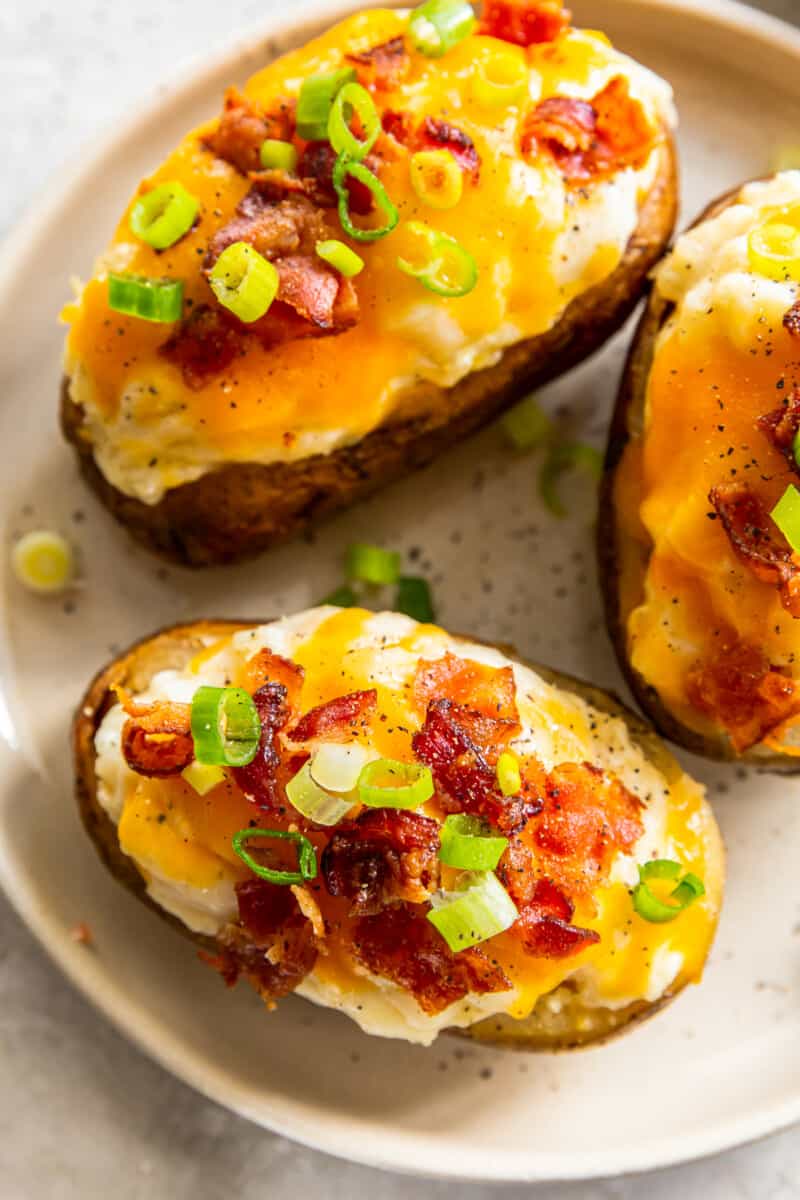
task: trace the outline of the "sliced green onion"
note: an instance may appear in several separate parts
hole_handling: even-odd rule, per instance
[[[330,605],[344,608],[356,606],[357,602],[357,598],[352,588],[347,585],[341,585],[320,601],[320,605]]]
[[[348,547],[346,559],[346,571],[348,579],[355,580],[374,585],[384,585],[398,583],[401,557],[398,552],[386,550],[380,547],[365,543],[354,543]]]
[[[603,462],[602,455],[594,447],[579,443],[567,443],[553,446],[540,472],[539,481],[539,488],[542,499],[547,507],[555,516],[562,517],[566,515],[566,510],[557,493],[557,484],[562,474],[566,471],[579,468],[585,470],[597,480],[601,479]]]
[[[225,771],[219,766],[204,763],[194,760],[180,773],[182,777],[200,796],[204,796],[226,779]]]
[[[358,741],[349,743],[326,743],[319,746],[310,759],[310,773],[315,782],[328,791],[339,793],[350,793],[357,785],[362,771],[370,758],[370,751]]]
[[[665,923],[673,920],[692,903],[705,894],[705,887],[699,877],[690,872],[683,874],[683,867],[678,861],[660,859],[639,866],[640,883],[633,889],[632,896],[635,911],[645,920],[655,923]],[[680,877],[680,881],[670,894],[669,902],[660,900],[652,891],[648,885],[648,881],[654,879],[676,880]]]
[[[344,231],[354,240],[366,242],[373,241],[386,236],[397,226],[399,219],[399,211],[376,176],[362,163],[352,161],[345,156],[339,156],[334,164],[333,175],[333,183],[338,199],[338,215]],[[374,200],[385,216],[385,224],[378,227],[358,227],[354,225],[349,212],[350,199],[347,184],[348,175],[365,185],[370,191]]]
[[[800,466],[800,428],[793,438],[792,449],[792,455],[795,465]]]
[[[75,573],[75,559],[70,543],[58,533],[46,529],[27,533],[17,541],[13,548],[11,558],[13,570],[18,580],[30,590],[44,594],[61,592],[70,585]]]
[[[519,757],[511,751],[504,751],[499,756],[496,769],[498,783],[501,793],[505,796],[515,796],[519,794],[522,784]]]
[[[510,47],[507,51],[501,51],[494,53],[475,63],[470,81],[471,92],[477,102],[487,107],[506,107],[517,103],[525,98],[529,89],[529,69],[524,57],[524,51],[513,53]]]
[[[259,154],[261,166],[266,170],[273,169],[281,170],[290,173],[295,170],[298,159],[297,150],[291,142],[268,138],[261,143]]]
[[[315,878],[317,874],[317,862],[314,847],[307,837],[298,832],[252,828],[248,828],[239,831],[233,836],[232,845],[235,852],[257,876],[272,883],[282,885],[300,885]],[[271,869],[258,864],[243,844],[251,839],[273,839],[294,841],[298,847],[298,872],[293,872]]]
[[[114,311],[159,323],[170,323],[180,319],[183,305],[183,282],[177,280],[148,278],[129,274],[110,272],[108,276],[108,305]]]
[[[191,729],[195,750],[195,756],[198,762],[212,765],[243,766],[252,761],[257,751],[261,735],[261,722],[252,698],[243,688],[202,686],[198,689],[193,698],[191,712]]]
[[[200,205],[196,198],[179,182],[167,182],[156,187],[140,197],[132,207],[129,219],[130,227],[134,235],[157,250],[163,250],[173,245],[191,229],[199,212]]]
[[[477,266],[474,258],[457,240],[418,221],[409,221],[404,228],[418,243],[419,256],[412,260],[401,256],[397,258],[397,267],[406,274],[418,280],[431,291],[445,298],[463,297],[475,287],[478,276]]]
[[[348,82],[338,91],[331,107],[327,128],[328,139],[337,154],[342,154],[355,161],[361,161],[371,150],[381,130],[381,121],[373,100],[368,91],[356,82]],[[364,134],[363,140],[356,137],[350,127],[354,113],[357,117]]]
[[[268,310],[277,295],[279,280],[277,268],[246,242],[235,242],[223,250],[209,274],[210,285],[219,303],[232,312],[243,322],[251,323],[263,316]]]
[[[345,67],[328,73],[322,73],[313,75],[303,81],[298,98],[296,113],[296,124],[298,136],[306,140],[313,141],[328,139],[328,122],[332,105],[337,94],[342,87],[356,78],[355,67]]]
[[[409,19],[408,30],[412,44],[418,52],[428,57],[440,57],[472,33],[476,23],[475,15],[471,5],[463,0],[428,0],[413,11]]]
[[[748,256],[751,269],[756,273],[781,282],[791,279],[800,279],[800,230],[791,224],[778,222],[770,222],[753,230],[748,236]]]
[[[514,447],[521,451],[527,451],[542,444],[552,433],[552,422],[542,410],[536,397],[532,395],[527,397],[508,411],[501,420],[501,428]]]
[[[800,552],[800,491],[791,483],[786,489],[780,499],[770,513],[771,518],[783,534],[794,553]]]
[[[410,178],[414,191],[422,202],[437,209],[448,209],[454,207],[461,198],[463,190],[463,172],[449,151],[439,149],[418,151],[412,155],[409,164]]]
[[[453,814],[446,818],[440,832],[441,837],[439,856],[441,862],[452,867],[478,871],[492,871],[497,865],[509,842],[505,837],[492,835],[484,824],[476,817],[465,814]]]
[[[430,587],[424,578],[403,576],[399,578],[394,610],[422,623],[431,623],[436,619],[432,601]]]
[[[311,765],[308,761],[301,769],[286,785],[286,796],[294,808],[308,819],[319,825],[330,826],[337,824],[354,805],[357,801],[352,797],[346,798],[340,795],[331,794],[317,783],[311,775]]]
[[[315,249],[318,256],[336,269],[343,277],[350,278],[356,276],[363,270],[365,264],[363,259],[344,243],[335,238],[316,242]]]
[[[432,900],[433,909],[426,916],[443,937],[452,951],[456,952],[467,949],[506,930],[518,919],[519,913],[510,897],[492,871],[485,871],[466,876],[458,892],[434,896]]]
[[[430,799],[434,792],[432,774],[428,766],[382,758],[368,763],[361,771],[358,782],[359,801],[367,806],[406,809],[413,809]]]

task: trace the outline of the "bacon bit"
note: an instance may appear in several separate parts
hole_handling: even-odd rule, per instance
[[[553,958],[564,958],[579,952],[588,946],[599,942],[600,938],[597,932],[570,924],[574,911],[574,905],[550,879],[539,879],[536,883],[531,903],[523,909],[518,920],[512,928],[519,936],[526,952],[536,957]]]
[[[235,242],[244,241],[253,246],[258,252],[271,261],[299,253],[312,255],[316,241],[329,235],[330,231],[324,215],[304,196],[290,196],[277,201],[255,186],[249,191],[238,205],[233,219],[219,229],[211,240],[205,262],[206,271],[210,269],[223,250]]]
[[[650,123],[640,103],[631,97],[627,80],[617,75],[591,102],[565,97],[550,97],[540,102],[525,118],[521,142],[522,154],[530,158],[543,151],[553,156],[567,184],[576,186],[610,177],[627,167],[639,168],[646,161],[661,135]]]
[[[459,128],[440,119],[428,116],[424,120],[417,136],[420,149],[444,149],[449,151],[461,169],[472,178],[473,183],[478,184],[480,173],[480,157],[470,136]]]
[[[85,922],[79,922],[71,929],[70,934],[71,939],[77,943],[87,946],[92,946],[94,943],[94,938],[90,926]]]
[[[178,774],[194,760],[194,745],[191,733],[191,705],[166,701],[157,701],[150,704],[133,704],[126,698],[122,704],[129,717],[122,729],[121,745],[123,756],[129,767],[139,774],[150,777],[165,777]]]
[[[453,953],[419,908],[400,903],[376,915],[360,918],[355,929],[353,947],[356,958],[373,973],[388,979],[413,994],[421,1009],[430,1015],[438,1013],[470,993],[483,994],[509,990],[512,986],[504,972],[481,951],[475,948]]]
[[[311,924],[315,936],[319,942],[324,941],[327,932],[324,919],[318,904],[308,887],[297,885],[291,885],[290,890],[295,897],[301,912]]]
[[[413,134],[410,114],[388,109],[382,113],[381,122],[383,131],[396,142],[406,147],[411,141]]]
[[[473,712],[447,699],[430,701],[423,727],[413,736],[412,743],[416,757],[431,768],[438,791],[438,800],[448,812],[467,812],[482,817],[506,833],[516,832],[541,808],[542,802],[534,787],[525,779],[520,797],[506,798],[500,792],[494,768],[488,758],[496,756],[504,740],[499,731],[507,731],[510,723]],[[484,749],[469,734],[482,733]]]
[[[687,676],[686,695],[693,707],[717,721],[727,730],[734,748],[738,754],[764,740],[765,736],[800,711],[800,694],[794,681],[783,674],[781,668],[771,665],[760,647],[741,642],[732,632],[726,636],[713,660],[697,664]]]
[[[321,330],[332,331],[336,323],[336,304],[340,289],[341,277],[321,259],[298,255],[280,259],[276,263],[280,281],[278,295],[280,300],[291,307],[302,318]],[[337,333],[355,322],[351,321],[346,325],[338,324]]]
[[[478,34],[490,36],[524,47],[553,41],[570,27],[571,13],[563,7],[562,0],[484,0],[481,21],[478,28]]]
[[[782,453],[795,473],[800,473],[793,451],[794,440],[800,428],[800,388],[794,388],[784,404],[775,410],[759,418],[756,423],[759,430],[763,432],[775,449]],[[798,335],[800,335],[800,310],[797,311]]]
[[[282,140],[291,140],[295,125],[293,102],[283,103],[277,113],[264,113],[235,88],[230,88],[226,93],[223,112],[217,128],[203,140],[205,145],[218,157],[226,161],[243,174],[259,170],[260,164],[260,146],[267,137]]]
[[[794,302],[784,315],[783,320],[784,327],[792,337],[800,337],[800,298]]]
[[[424,712],[431,700],[445,698],[493,718],[501,718],[518,727],[507,735],[509,740],[519,732],[519,720],[516,702],[516,685],[512,667],[496,668],[448,653],[436,660],[419,660],[413,684],[413,701],[418,711]]]
[[[439,871],[438,852],[440,843],[438,822],[411,811],[383,809],[366,810],[355,820],[339,824],[322,855],[321,871],[330,895],[352,899],[351,914],[361,916],[378,914],[389,902],[400,900],[421,903],[438,887]]]
[[[288,708],[293,712],[297,709],[305,673],[302,667],[290,660],[271,651],[267,648],[262,648],[247,662],[241,685],[252,694],[267,683],[279,683],[286,689]]]
[[[185,384],[192,390],[202,389],[212,377],[226,370],[237,357],[244,353],[246,333],[238,322],[235,327],[217,310],[205,305],[197,308],[161,348],[159,354],[181,369]]]
[[[328,208],[337,206],[338,198],[333,183],[333,168],[338,156],[329,142],[314,141],[307,144],[300,157],[297,169],[303,190],[311,202],[320,207]],[[374,207],[373,194],[367,186],[349,174],[346,179],[350,211],[358,215],[368,215]],[[381,163],[375,155],[369,155],[363,160],[365,166],[376,174]]]
[[[357,691],[334,699],[309,710],[287,734],[287,739],[295,743],[303,743],[317,740],[338,742],[350,740],[364,729],[377,706],[377,690],[371,689],[363,691]]]
[[[784,607],[794,619],[800,618],[800,568],[788,543],[780,540],[762,502],[745,482],[732,481],[713,487],[709,493],[709,499],[719,516],[732,548],[738,558],[760,581],[777,587]]]
[[[347,61],[356,65],[358,81],[370,90],[389,91],[398,87],[408,73],[410,62],[402,36],[397,36],[362,53],[344,55]]]
[[[548,774],[543,813],[530,829],[537,865],[555,884],[571,894],[587,894],[604,879],[616,853],[630,851],[643,833],[640,800],[615,777],[588,763],[565,763],[557,766]]]
[[[283,806],[283,787],[292,773],[290,764],[286,763],[282,765],[277,743],[278,733],[285,727],[291,716],[287,687],[280,683],[270,682],[258,689],[252,697],[261,722],[261,736],[258,749],[253,760],[245,766],[232,768],[231,772],[238,785],[249,799],[259,808],[266,810],[281,810]]]

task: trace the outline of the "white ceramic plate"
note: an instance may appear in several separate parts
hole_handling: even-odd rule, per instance
[[[36,599],[6,579],[3,594],[6,635],[0,657],[0,879],[20,913],[69,976],[123,1030],[170,1070],[225,1106],[302,1142],[364,1163],[439,1176],[504,1180],[572,1179],[656,1167],[723,1149],[800,1119],[799,913],[800,784],[695,762],[690,764],[711,789],[730,848],[730,889],[718,941],[703,985],[682,996],[666,1013],[607,1047],[553,1057],[481,1049],[445,1037],[430,1051],[366,1037],[344,1018],[292,998],[270,1016],[246,987],[229,994],[183,942],[107,877],[79,826],[72,799],[67,737],[70,713],[90,674],[123,644],[166,623],[202,615],[265,616],[304,607],[338,582],[342,549],[355,536],[376,538],[415,554],[433,581],[443,624],[517,644],[520,651],[603,683],[619,679],[600,619],[591,543],[589,490],[571,499],[575,518],[558,523],[541,510],[531,460],[510,461],[493,429],[316,534],[244,568],[195,574],[164,568],[131,544],[84,490],[56,427],[61,335],[54,316],[68,295],[67,279],[88,269],[132,187],[186,129],[218,108],[223,88],[342,13],[341,1],[306,3],[303,21],[274,18],[264,32],[193,73],[98,148],[16,235],[0,260],[0,444],[3,448],[0,506],[8,538],[34,526],[61,526],[82,548],[85,584],[69,603]],[[620,44],[674,82],[681,111],[686,215],[729,186],[768,170],[775,146],[797,143],[800,124],[800,33],[753,12],[718,0],[574,0],[576,21],[605,29]],[[624,348],[620,341],[547,392],[566,429],[601,442]],[[71,941],[70,928],[86,920],[95,934],[93,950]]]

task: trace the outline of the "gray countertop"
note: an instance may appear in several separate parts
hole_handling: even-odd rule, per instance
[[[141,1200],[208,1200],[224,1195],[243,1200],[269,1195],[274,1200],[304,1195],[334,1198],[367,1194],[374,1200],[398,1200],[417,1195],[453,1200],[465,1193],[483,1198],[529,1195],[531,1188],[502,1188],[426,1183],[350,1165],[298,1147],[253,1126],[200,1097],[153,1064],[115,1032],[61,976],[0,897],[0,1199],[5,1200]],[[191,6],[141,0],[111,4],[88,0],[0,0],[0,157],[4,187],[0,188],[0,236],[4,235],[83,142],[145,93],[152,79],[169,79],[179,38],[181,61],[231,38],[231,30],[260,22],[271,0],[195,0]],[[796,1130],[702,1163],[649,1176],[596,1184],[543,1188],[537,1195],[575,1200],[625,1200],[646,1195],[651,1200],[671,1200],[676,1194],[712,1200],[786,1200],[800,1196],[800,1132]],[[800,0],[763,0],[760,8],[800,21]]]

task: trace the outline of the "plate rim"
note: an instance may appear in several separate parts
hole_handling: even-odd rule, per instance
[[[271,1098],[237,1081],[234,1075],[184,1044],[154,1016],[143,1010],[86,949],[65,938],[63,928],[37,895],[37,886],[0,828],[0,884],[13,909],[68,980],[122,1034],[159,1065],[209,1099],[260,1126],[307,1147],[376,1169],[443,1180],[494,1183],[575,1182],[655,1170],[694,1161],[770,1136],[800,1121],[800,1094],[746,1116],[721,1119],[716,1126],[681,1139],[571,1156],[507,1149],[489,1162],[479,1147],[461,1147],[456,1163],[452,1154],[444,1157],[437,1137],[383,1128],[379,1139],[373,1126],[361,1119],[314,1108],[310,1102]],[[157,82],[151,98],[98,135],[85,141],[60,168],[57,181],[4,236],[0,258],[0,303],[5,299],[30,246],[45,232],[59,210],[71,203],[97,165],[112,149],[143,132],[164,105],[173,103],[203,87],[226,63],[242,58],[255,44],[299,32],[328,18],[337,20],[360,7],[354,0],[304,0],[302,10],[294,16],[276,11],[244,33],[227,40],[215,53],[194,56],[178,68],[167,84]],[[621,11],[657,11],[692,17],[757,39],[764,45],[790,52],[800,62],[800,29],[736,0],[612,0]],[[6,739],[10,725],[0,721],[0,766],[11,765],[21,749]],[[374,1135],[355,1140],[350,1136],[355,1128]],[[4,600],[0,600],[0,619],[7,628]],[[7,661],[8,644],[0,652]]]

